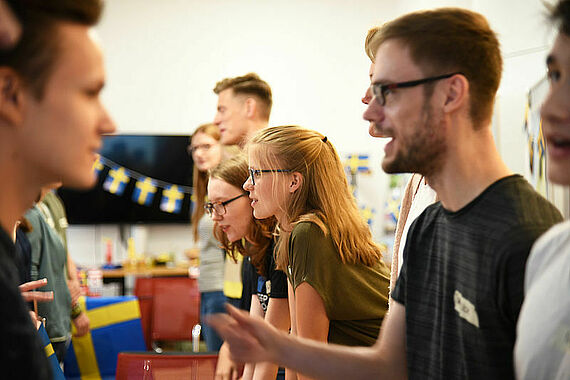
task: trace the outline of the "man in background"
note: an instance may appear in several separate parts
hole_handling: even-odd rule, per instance
[[[17,269],[14,261],[15,249],[11,234],[17,221],[33,204],[43,186],[58,181],[75,188],[89,188],[96,182],[91,168],[101,144],[101,134],[114,132],[115,126],[98,98],[105,82],[102,53],[89,28],[97,22],[102,10],[102,2],[98,0],[71,1],[63,0],[12,0],[7,2],[22,26],[22,36],[12,49],[0,51],[0,176],[3,180],[0,190],[0,300],[2,306],[0,314],[0,334],[5,342],[0,349],[0,365],[6,378],[29,378],[38,379],[51,378],[45,354],[18,289]]]
[[[213,122],[220,127],[221,141],[223,145],[238,145],[242,148],[250,137],[259,130],[267,127],[272,107],[272,95],[270,86],[255,73],[249,73],[245,75],[233,78],[226,78],[218,82],[213,90],[218,96],[217,111]]]
[[[234,145],[243,148],[251,136],[261,129],[267,128],[272,106],[272,95],[270,86],[255,73],[250,73],[232,78],[226,78],[218,82],[213,90],[218,96],[217,111],[213,122],[220,128],[221,140],[222,145]],[[249,286],[249,276],[254,268],[248,263],[242,266],[242,259],[239,255],[237,264],[226,257],[224,272],[224,293],[232,305],[249,309],[250,300],[242,297],[243,285]],[[249,289],[244,293],[249,294]]]

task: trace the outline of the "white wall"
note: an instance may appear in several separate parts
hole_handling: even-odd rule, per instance
[[[364,151],[379,154],[384,143],[367,135],[367,125],[361,118],[364,107],[359,101],[368,85],[368,61],[363,48],[364,38],[369,27],[413,10],[450,5],[471,8],[484,14],[499,34],[505,58],[505,68],[494,122],[499,149],[508,165],[515,171],[525,173],[525,156],[526,142],[522,126],[526,91],[544,74],[544,59],[549,41],[541,14],[542,6],[540,0],[495,1],[491,0],[453,1],[402,0],[398,1],[378,0],[343,1],[339,0],[275,0],[271,1],[249,0],[108,0],[103,20],[98,28],[106,53],[108,81],[103,97],[118,125],[119,133],[191,133],[196,126],[213,119],[217,99],[211,90],[219,79],[255,71],[272,86],[275,99],[270,125],[298,124],[324,132],[341,152]],[[108,227],[70,227],[70,251],[80,264],[93,265],[102,261],[102,248],[98,245],[103,235],[112,235],[118,240],[118,228]],[[151,226],[137,250],[154,253],[174,252],[181,257],[183,249],[190,246],[188,227]],[[384,198],[386,183],[379,183],[379,198]]]

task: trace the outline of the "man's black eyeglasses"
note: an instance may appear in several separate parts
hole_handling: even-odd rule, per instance
[[[214,211],[219,215],[225,215],[226,213],[226,205],[236,200],[245,195],[249,194],[245,192],[235,197],[225,201],[221,202],[209,202],[204,205],[204,208],[206,212],[209,216],[212,216]]]
[[[255,177],[259,177],[262,173],[272,173],[270,172],[285,173],[289,172],[292,170],[284,169],[255,169],[249,168],[251,183],[253,185],[255,185]]]
[[[431,82],[451,77],[457,74],[463,74],[459,72],[455,72],[453,73],[420,79],[418,80],[404,82],[385,84],[379,83],[375,83],[371,84],[371,90],[377,101],[380,105],[384,106],[386,102],[385,98],[387,93],[392,90],[399,88],[405,88],[412,87]]]

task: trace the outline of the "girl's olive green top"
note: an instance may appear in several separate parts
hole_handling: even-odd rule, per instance
[[[294,226],[289,243],[289,259],[288,276],[295,290],[301,283],[306,282],[314,288],[322,299],[330,322],[329,327],[328,342],[344,345],[355,346],[371,346],[376,342],[381,324],[388,309],[388,302],[390,270],[384,262],[380,261],[372,268],[361,264],[343,264],[330,236],[325,236],[321,229],[315,224],[310,222],[302,222]]]

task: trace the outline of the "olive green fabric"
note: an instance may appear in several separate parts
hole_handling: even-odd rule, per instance
[[[330,343],[353,346],[363,345],[370,346],[374,344],[378,336],[380,326],[388,308],[389,279],[390,271],[387,265],[381,262],[371,268],[361,264],[343,264],[330,236],[325,236],[321,230],[315,223],[303,222],[296,225],[292,231],[289,247],[289,260],[288,276],[295,290],[303,281],[312,286],[322,298],[327,315],[330,321],[328,339]]]
[[[57,194],[52,191],[50,191],[45,194],[43,199],[38,205],[42,214],[47,222],[58,234],[62,240],[64,246],[67,252],[67,242],[66,233],[68,226],[64,204]],[[44,204],[47,210],[43,208]]]
[[[51,228],[42,216],[39,208],[34,207],[25,214],[26,219],[32,224],[32,230],[26,234],[31,244],[31,280],[36,280],[46,277],[48,281],[47,285],[38,290],[45,291],[54,291],[54,301],[38,303],[38,314],[46,319],[46,329],[51,341],[56,342],[66,341],[71,335],[71,298],[66,280],[67,266],[67,253],[60,238],[55,230]]]

